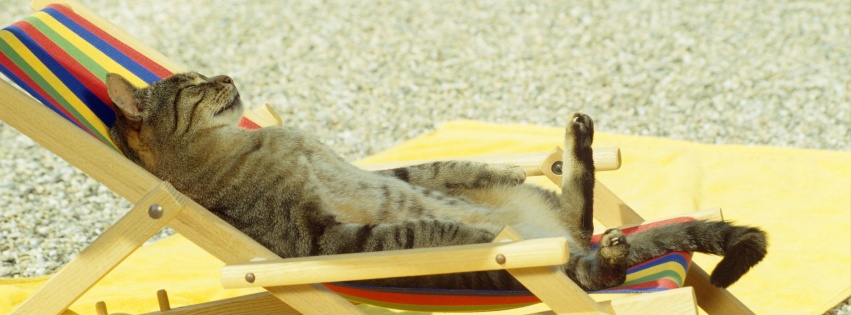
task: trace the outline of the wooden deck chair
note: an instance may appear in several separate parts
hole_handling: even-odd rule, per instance
[[[506,269],[526,285],[535,296],[557,313],[577,311],[582,312],[607,313],[636,306],[647,310],[660,303],[672,305],[675,296],[691,302],[694,294],[690,288],[677,289],[600,304],[593,301],[565,276],[547,266],[565,263],[567,250],[563,238],[522,241],[508,228],[496,240],[513,242],[379,253],[343,255],[280,261],[278,257],[170,186],[124,158],[112,144],[106,131],[114,116],[102,82],[106,72],[119,72],[141,86],[184,69],[73,0],[52,2],[35,0],[32,7],[39,12],[0,32],[0,67],[5,74],[33,97],[29,97],[6,83],[0,83],[0,118],[134,204],[133,208],[15,310],[12,314],[58,314],[161,228],[168,226],[227,264],[223,279],[227,283],[237,275],[252,285],[269,284],[266,273],[253,273],[249,278],[242,269],[245,263],[259,259],[274,265],[271,271],[279,270],[280,265],[305,264],[312,266],[335,260],[344,263],[368,261],[379,263],[389,257],[429,257],[432,263],[421,267],[430,273],[445,272],[441,267],[449,257],[462,267],[448,272]],[[201,306],[255,313],[263,310],[278,313],[358,313],[359,309],[330,289],[317,278],[264,285],[267,293]],[[747,309],[726,291],[709,285],[706,274],[693,264],[685,283],[695,289],[699,305],[710,313],[749,313]],[[641,223],[642,219],[599,183],[595,194],[598,220],[607,226]],[[247,113],[240,125],[249,128],[280,124],[280,119],[266,108]],[[422,272],[389,266],[380,276],[417,274]],[[548,160],[540,172],[533,163],[526,171],[547,174],[546,167],[558,161]],[[473,257],[467,263],[457,263],[456,255],[461,252]],[[472,249],[481,255],[469,255]],[[344,276],[331,281],[348,280]],[[191,306],[181,312],[193,312]],[[256,306],[245,309],[245,303]]]

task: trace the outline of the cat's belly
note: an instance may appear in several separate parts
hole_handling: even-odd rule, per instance
[[[485,217],[487,224],[501,227],[510,226],[526,238],[569,237],[569,233],[558,215],[560,208],[544,198],[536,191],[519,186],[513,187],[480,190],[468,190],[460,193],[466,198],[476,203],[487,205],[492,208],[493,213]]]
[[[322,199],[328,207],[325,211],[332,211],[337,221],[343,223],[366,224],[389,224],[415,220],[442,220],[462,223],[474,227],[484,229],[496,234],[506,226],[510,226],[526,238],[569,237],[569,233],[559,217],[560,205],[551,204],[553,201],[541,196],[540,191],[521,186],[499,188],[460,190],[455,191],[450,195],[423,195],[411,191],[399,198],[392,198],[379,194],[370,198],[364,198],[364,191],[347,194],[336,193],[333,198]]]

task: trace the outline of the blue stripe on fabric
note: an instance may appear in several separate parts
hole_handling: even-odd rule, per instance
[[[14,74],[11,69],[8,69],[1,64],[0,65],[0,71],[8,78],[33,97],[46,106],[67,120],[71,122],[78,127],[83,128],[83,127],[76,124],[72,118],[68,117],[65,113],[58,109],[57,104],[54,104],[44,97],[39,93],[31,86]]]
[[[42,47],[23,30],[13,25],[6,28],[11,32],[17,36],[22,42],[54,75],[95,114],[107,127],[111,127],[116,118],[115,112],[72,74],[48,52]],[[85,117],[76,117],[81,120],[86,120]],[[97,129],[90,132],[98,133]]]
[[[42,11],[51,16],[95,47],[109,57],[118,63],[138,77],[149,84],[163,79],[156,75],[127,56],[122,52],[74,21],[57,10],[53,8],[47,8]]]
[[[665,263],[673,261],[679,264],[685,268],[683,269],[687,269],[688,263],[684,256],[678,253],[670,253],[662,256],[652,263],[636,266],[629,268],[629,273],[631,273],[639,271]]]

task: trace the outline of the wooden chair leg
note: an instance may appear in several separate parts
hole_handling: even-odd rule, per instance
[[[725,289],[716,287],[710,283],[708,274],[698,265],[692,264],[686,277],[684,285],[692,287],[696,290],[697,302],[700,307],[709,314],[729,314],[733,315],[746,314],[754,314],[751,310],[728,291]]]
[[[626,204],[602,183],[599,180],[595,181],[594,196],[594,216],[600,223],[607,227],[612,227],[630,225],[638,225],[645,221],[638,213]]]
[[[209,253],[228,264],[237,264],[249,262],[257,258],[264,259],[280,259],[277,255],[250,238],[188,198],[185,209],[168,225],[173,229]],[[276,297],[298,311],[305,314],[363,314],[361,310],[340,296],[320,284],[266,287],[265,289]]]
[[[47,314],[60,314],[78,298],[164,226],[182,210],[181,204],[173,198],[175,191],[173,187],[164,181],[139,202],[123,217],[107,230],[96,240],[36,291],[22,304],[12,311],[12,315]]]
[[[147,315],[267,315],[293,315],[304,314],[289,306],[268,292],[262,292],[253,294],[221,300],[174,308],[167,311],[160,311],[144,314]]]
[[[689,287],[680,288],[656,292],[639,294],[619,298],[609,301],[601,302],[602,307],[613,314],[648,315],[657,315],[661,314],[670,315],[680,314],[685,315],[694,315],[698,314],[695,298],[695,293],[693,288]]]
[[[620,199],[610,190],[598,180],[595,182],[594,193],[594,218],[607,227],[612,227],[628,225],[637,225],[645,221],[642,217]],[[555,173],[555,164],[562,163],[562,156],[563,152],[561,148],[557,147],[550,153],[538,167],[541,173],[558,186],[562,184],[562,175]],[[617,160],[620,161],[619,150]]]
[[[574,314],[578,313],[585,314],[604,314],[608,313],[601,308],[599,304],[562,272],[551,266],[543,267],[512,269],[506,270],[557,314]],[[524,240],[521,235],[509,227],[505,227],[496,237],[493,242],[514,241]]]

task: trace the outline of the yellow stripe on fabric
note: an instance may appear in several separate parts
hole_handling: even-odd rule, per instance
[[[25,46],[19,39],[9,32],[0,32],[0,37],[29,65],[64,99],[79,112],[79,113],[95,130],[92,131],[100,134],[102,139],[109,141],[111,145],[115,146],[108,134],[108,128],[69,88]]]
[[[30,24],[47,38],[63,50],[71,57],[77,61],[84,68],[93,75],[102,79],[106,77],[107,72],[100,64],[93,60],[87,55],[78,49],[55,31],[39,19],[32,17],[28,17],[23,19]]]
[[[682,267],[682,265],[675,261],[671,261],[656,266],[639,271],[628,274],[625,282],[628,282],[634,279],[640,279],[638,278],[648,277],[661,272],[662,271],[668,271],[673,272],[679,275],[681,280],[685,278],[685,272]]]
[[[120,74],[134,85],[138,87],[144,87],[148,85],[147,83],[130,71],[125,68],[75,33],[46,13],[42,12],[38,12],[32,15],[44,23],[82,52],[109,72]]]

